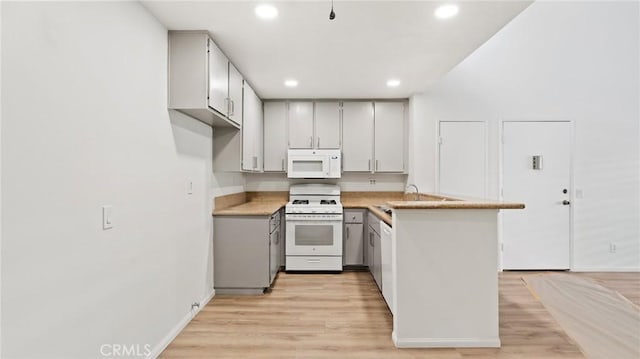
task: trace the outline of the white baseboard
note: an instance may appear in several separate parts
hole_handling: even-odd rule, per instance
[[[500,348],[501,343],[499,338],[484,339],[478,338],[406,338],[398,339],[395,330],[392,334],[392,338],[394,345],[398,348],[462,348],[460,347],[469,348]]]
[[[200,311],[208,304],[215,295],[215,289],[212,289],[211,293],[204,298],[200,301],[200,306],[196,310],[190,311],[181,319],[153,349],[145,359],[157,359],[160,355],[169,345],[181,332]]]
[[[572,267],[571,272],[640,272],[640,268],[638,267],[630,267],[608,268],[588,268],[576,267],[578,268],[573,268]]]

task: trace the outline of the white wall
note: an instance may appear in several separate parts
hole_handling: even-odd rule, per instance
[[[313,183],[321,182],[326,183],[339,184],[342,191],[404,191],[405,188],[407,175],[401,174],[378,174],[352,173],[342,174],[342,178],[335,180],[311,180],[289,179],[282,173],[259,173],[255,174],[246,174],[246,191],[288,191],[290,184],[314,182]],[[376,183],[370,183],[372,179]]]
[[[167,31],[137,2],[16,3],[2,2],[2,163],[2,250],[1,254],[2,294],[2,358],[78,358],[99,357],[102,343],[157,347],[181,321],[189,319],[191,303],[208,297],[213,287],[211,198],[215,195],[244,190],[244,176],[212,174],[212,128],[178,113],[167,111]],[[114,229],[101,230],[101,205],[114,205]],[[194,181],[194,194],[186,195],[188,181]]]
[[[2,217],[2,162],[2,140],[1,142],[2,134],[2,90],[1,92],[2,86],[0,85],[0,319],[0,323],[2,323],[2,287],[1,283],[2,273]],[[2,48],[2,14],[3,2],[0,1],[0,51]],[[0,324],[0,358],[2,355],[2,327]],[[2,57],[0,53],[0,84],[2,83]]]
[[[639,8],[638,2],[536,2],[527,9],[437,83],[422,94],[412,97],[413,155],[412,172],[408,181],[416,181],[419,186],[433,190],[435,174],[436,125],[438,120],[489,120],[489,157],[490,197],[498,198],[498,129],[500,119],[567,119],[575,122],[574,189],[583,189],[584,199],[574,199],[574,233],[573,270],[636,270],[640,269],[640,151],[639,109],[640,105]],[[609,242],[617,243],[617,254],[609,253]]]

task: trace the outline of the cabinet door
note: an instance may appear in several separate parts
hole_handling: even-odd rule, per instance
[[[286,237],[286,227],[285,212],[284,208],[280,210],[281,221],[280,222],[280,249],[279,266],[282,267],[286,266],[286,255],[285,250],[286,246],[285,239],[286,241],[285,235]]]
[[[343,102],[342,124],[343,132],[342,149],[343,171],[372,171],[374,127],[374,121],[373,104],[370,102]]]
[[[373,247],[374,271],[373,269],[374,274],[374,278],[379,289],[382,290],[382,274],[381,259],[382,261],[381,254],[381,240],[380,235],[374,232],[373,235]]]
[[[375,232],[370,228],[368,228],[367,233],[366,248],[367,246],[367,265],[369,269],[373,276],[374,274],[374,264],[375,266],[374,259],[374,243],[373,238],[375,234]]]
[[[243,118],[243,77],[233,64],[229,62],[229,80],[228,78],[229,86],[229,119],[238,124],[242,126]]]
[[[269,242],[270,244],[270,257],[269,264],[270,262],[269,268],[270,272],[269,277],[270,279],[269,284],[273,283],[274,280],[279,268],[279,261],[278,261],[280,249],[280,229],[279,227],[270,234]]]
[[[313,102],[291,102],[289,105],[289,148],[304,149],[313,148]]]
[[[396,102],[376,102],[375,107],[375,172],[404,172],[404,103]]]
[[[261,155],[262,149],[262,102],[247,82],[244,87],[243,113],[244,117],[242,129],[242,170],[249,171],[260,171],[262,163]]]
[[[337,102],[315,102],[315,148],[322,149],[340,149],[340,128],[340,104]]]
[[[363,224],[353,224],[345,224],[345,238],[344,261],[344,265],[360,265],[364,264],[363,258],[364,254]]]
[[[287,141],[287,130],[286,126],[287,106],[286,102],[264,102],[264,134],[263,138],[264,142],[264,171],[286,172]]]
[[[228,96],[229,66],[229,62],[227,58],[211,39],[208,39],[208,46],[209,75],[209,83],[208,106],[226,116],[228,113],[229,107]]]

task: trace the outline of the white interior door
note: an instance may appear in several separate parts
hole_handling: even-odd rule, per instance
[[[570,269],[570,192],[572,127],[570,122],[503,122],[503,197],[505,201],[523,202],[527,208],[523,210],[507,210],[502,212],[503,226],[503,269]]]
[[[476,197],[486,197],[487,166],[486,139],[486,126],[484,122],[459,122],[441,121],[439,125],[439,193]]]

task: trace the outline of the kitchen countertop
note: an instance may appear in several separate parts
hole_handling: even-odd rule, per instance
[[[253,201],[247,202],[227,208],[213,211],[213,216],[233,216],[270,215],[276,212],[286,205],[287,201],[278,201],[275,200],[271,201]]]
[[[377,207],[386,206],[394,210],[413,209],[522,209],[526,206],[521,203],[513,203],[471,198],[457,198],[436,194],[419,194],[421,200],[415,201],[415,193],[406,194],[401,192],[342,192],[341,201],[345,209],[368,209],[387,224],[392,225],[392,217]],[[213,215],[227,216],[256,215],[271,215],[287,204],[288,198],[288,192],[247,192],[218,197],[214,200],[219,205],[214,205]]]
[[[286,205],[288,201],[288,192],[242,192],[238,193],[216,197],[214,200],[214,205],[213,216],[267,216],[274,213]]]
[[[423,200],[419,201],[391,201],[386,203],[387,206],[393,209],[524,209],[525,205],[521,203],[498,202],[481,200],[479,201],[455,200],[428,200],[426,201]]]

